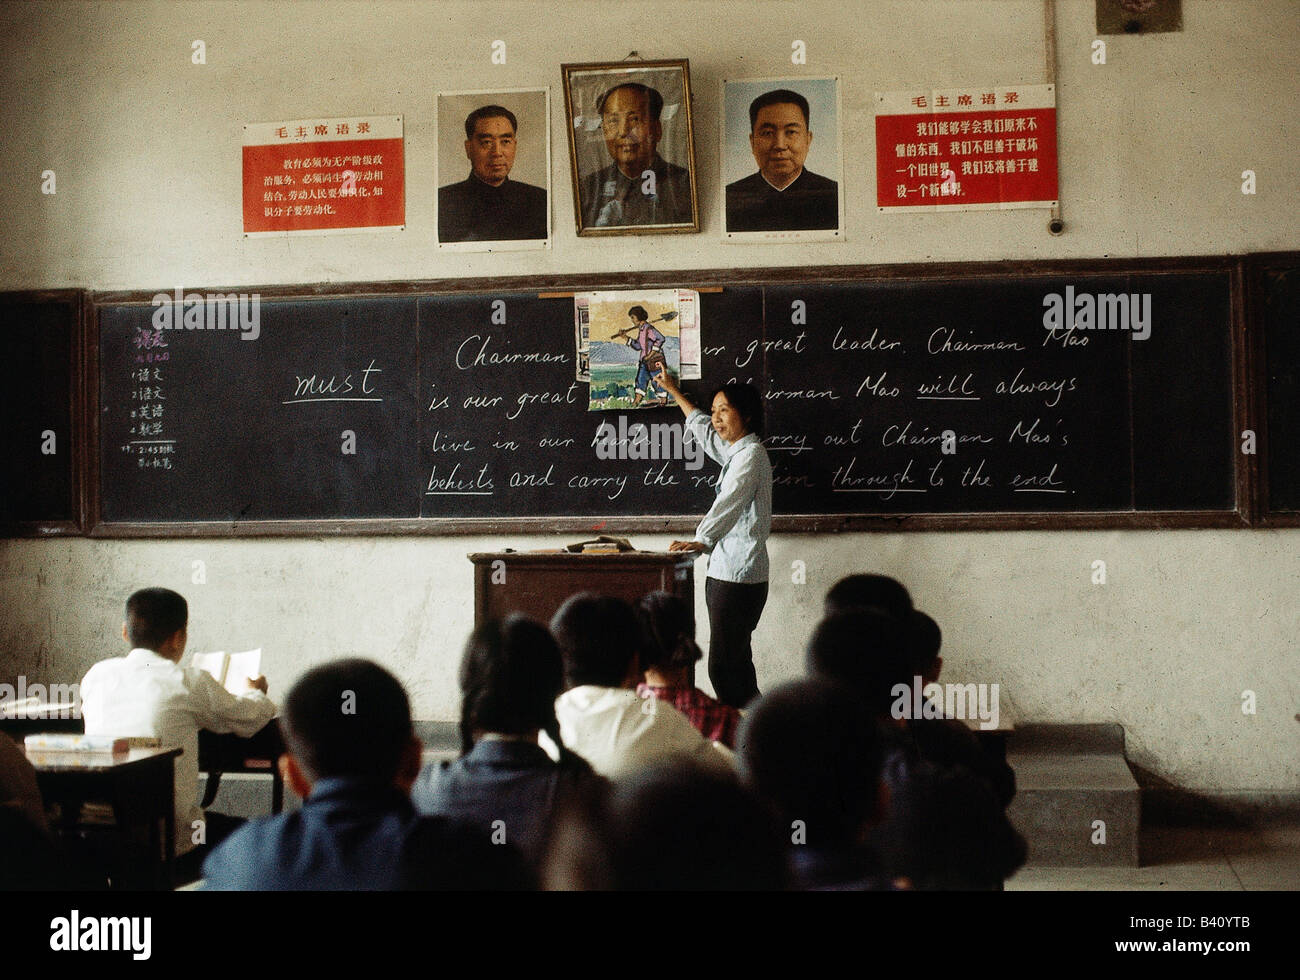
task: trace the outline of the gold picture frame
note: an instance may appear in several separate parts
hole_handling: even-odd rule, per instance
[[[673,60],[572,64],[561,65],[571,166],[576,228],[579,236],[697,233],[700,229],[688,60]]]

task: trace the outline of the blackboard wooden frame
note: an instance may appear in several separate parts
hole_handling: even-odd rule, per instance
[[[67,456],[71,468],[66,503],[70,519],[42,519],[27,521],[0,522],[0,538],[39,538],[82,535],[87,524],[89,489],[85,478],[87,442],[85,422],[88,412],[84,400],[85,357],[88,348],[84,340],[85,321],[89,305],[86,292],[79,289],[48,289],[44,290],[16,290],[3,293],[3,301],[12,302],[66,305],[70,307],[67,323],[69,333],[68,388],[66,395],[69,412],[69,425]]]
[[[265,299],[461,294],[516,290],[556,293],[643,287],[714,287],[942,280],[1008,279],[1021,276],[1216,273],[1228,276],[1233,430],[1263,427],[1258,410],[1260,366],[1256,340],[1246,334],[1245,257],[1204,256],[1139,259],[1126,258],[878,265],[693,270],[364,283],[271,286],[205,287],[201,292],[257,292]],[[339,519],[248,522],[107,523],[102,519],[99,465],[98,311],[105,306],[148,303],[160,290],[95,293],[88,298],[85,333],[84,410],[88,534],[95,537],[141,538],[426,535],[573,535],[592,531],[592,517]],[[1251,527],[1261,512],[1260,452],[1257,456],[1234,455],[1235,507],[1223,510],[1121,511],[1110,512],[779,515],[773,520],[773,531],[789,533],[831,533],[857,531],[954,531],[1226,528]],[[691,533],[700,515],[682,514],[610,518],[609,527],[620,533]]]
[[[1265,328],[1265,276],[1274,271],[1300,271],[1300,251],[1255,253],[1243,257],[1241,278],[1244,294],[1244,319],[1253,326],[1246,336],[1251,367],[1245,387],[1249,397],[1243,399],[1241,424],[1237,431],[1244,440],[1244,431],[1250,429],[1256,433],[1256,453],[1249,458],[1254,462],[1249,468],[1253,478],[1254,526],[1270,528],[1300,527],[1300,512],[1275,509],[1270,497],[1270,453],[1273,446],[1269,423],[1269,393],[1267,332]]]

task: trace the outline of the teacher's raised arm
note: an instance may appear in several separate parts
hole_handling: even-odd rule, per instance
[[[685,396],[666,369],[656,378],[685,414],[688,434],[700,443],[708,455],[722,465],[714,501],[691,541],[673,541],[670,550],[707,552],[710,556],[706,584],[706,602],[710,619],[709,676],[719,700],[741,709],[758,694],[751,639],[767,599],[769,566],[766,543],[770,531],[772,507],[772,469],[763,441],[763,398],[753,385],[731,383],[715,389],[710,402],[711,415],[706,415]]]

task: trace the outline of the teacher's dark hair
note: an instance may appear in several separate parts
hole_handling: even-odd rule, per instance
[[[764,408],[762,396],[754,385],[732,382],[715,388],[710,396],[709,403],[710,409],[717,394],[722,393],[733,408],[739,413],[747,431],[762,437],[764,433]]]
[[[511,614],[503,619],[488,621],[474,630],[466,646],[460,667],[459,682],[462,693],[460,731],[463,754],[468,754],[474,745],[473,734],[476,730],[511,735],[528,735],[544,730],[560,750],[562,763],[568,753],[561,741],[554,703],[564,686],[560,650],[546,626],[521,614]]]

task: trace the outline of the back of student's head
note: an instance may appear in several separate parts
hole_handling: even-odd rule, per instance
[[[664,591],[656,591],[642,597],[635,608],[642,634],[642,668],[669,671],[691,666],[702,658],[703,654],[695,640],[692,610],[682,598]]]
[[[878,609],[900,620],[904,619],[913,608],[909,592],[900,582],[888,576],[876,574],[860,573],[841,578],[827,593],[824,600],[824,614],[828,616],[855,608]]]
[[[788,838],[794,821],[800,821],[810,848],[843,849],[855,844],[864,828],[880,819],[880,793],[883,746],[877,726],[853,691],[834,681],[816,678],[788,683],[766,694],[749,709],[738,734],[737,750],[742,776],[746,783],[775,807]]]
[[[777,890],[786,886],[783,840],[767,806],[728,770],[702,766],[686,759],[671,758],[639,770],[616,782],[611,792],[565,813],[557,839],[559,844],[550,854],[546,876],[550,887],[634,891],[657,890]]]
[[[914,609],[906,619],[906,627],[909,658],[912,672],[915,676],[928,677],[934,676],[934,669],[942,644],[942,633],[937,623],[929,615]]]
[[[466,646],[460,669],[459,681],[462,694],[461,734],[463,751],[472,749],[474,731],[492,732],[510,735],[528,735],[544,730],[558,745],[558,724],[553,703],[564,687],[560,653],[554,638],[545,626],[521,614],[511,614],[503,619],[488,621],[474,630]]]
[[[313,781],[340,776],[387,786],[397,776],[403,754],[413,735],[409,702],[402,684],[389,672],[370,660],[353,658],[334,661],[309,670],[294,685],[286,697],[280,722],[286,747]]]
[[[817,626],[807,648],[807,666],[810,674],[835,680],[846,685],[856,694],[864,708],[876,717],[887,717],[895,699],[892,693],[895,684],[911,682],[911,668],[905,626],[893,617],[879,610],[855,609],[827,616]]]
[[[622,687],[632,664],[639,655],[640,631],[633,608],[623,600],[588,592],[571,596],[552,617],[550,627],[561,652],[566,686],[571,688],[582,685],[597,685],[607,687]]]
[[[169,589],[155,587],[136,591],[127,599],[125,617],[128,638],[134,648],[141,648],[157,652],[175,633],[187,627],[188,611],[186,600],[179,594]]]

